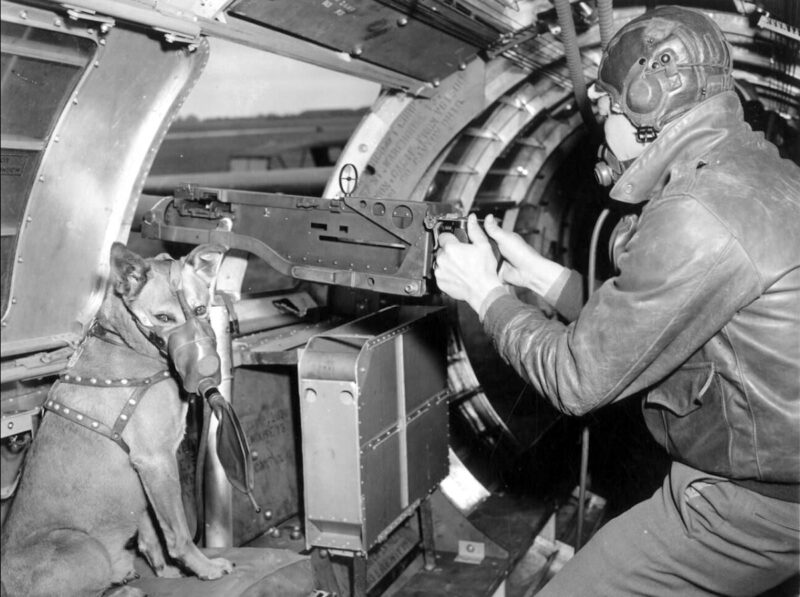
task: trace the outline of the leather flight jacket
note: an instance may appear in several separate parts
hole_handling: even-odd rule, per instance
[[[579,415],[646,389],[643,410],[648,429],[674,459],[774,497],[797,501],[800,484],[800,166],[780,158],[776,148],[744,123],[740,102],[734,92],[726,92],[706,100],[668,126],[622,176],[610,193],[612,198],[633,203],[647,201],[633,231],[615,251],[619,274],[605,282],[589,299],[576,320],[567,326],[509,295],[500,296],[487,308],[484,325],[502,356],[540,393],[564,413]]]

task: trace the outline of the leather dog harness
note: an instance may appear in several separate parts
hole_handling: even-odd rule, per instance
[[[53,385],[52,391],[61,383],[94,387],[130,387],[134,389],[112,427],[107,425],[96,419],[55,399],[48,399],[43,407],[48,410],[110,439],[119,445],[126,453],[130,453],[129,445],[120,437],[124,429],[130,420],[144,393],[154,385],[171,377],[170,370],[163,370],[151,376],[141,379],[100,379],[93,377],[74,376],[67,373],[60,375],[58,381]]]
[[[131,450],[121,436],[124,429],[131,418],[143,395],[154,385],[171,378],[170,370],[164,369],[146,378],[130,378],[113,379],[76,375],[65,373],[61,374],[51,389],[50,396],[60,383],[101,388],[125,387],[134,389],[129,397],[112,427],[88,415],[53,398],[49,398],[44,405],[45,409],[112,440],[128,454]],[[87,335],[96,337],[101,340],[115,345],[126,346],[121,340],[117,341],[108,335],[112,333],[95,322]]]

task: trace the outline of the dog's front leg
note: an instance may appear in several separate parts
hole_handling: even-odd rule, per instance
[[[150,509],[146,509],[141,517],[138,528],[138,548],[147,560],[152,569],[158,577],[169,578],[178,578],[183,576],[178,568],[167,563],[160,539],[154,524]]]
[[[162,531],[169,555],[180,562],[202,579],[215,579],[233,571],[233,564],[224,558],[208,559],[193,542],[188,527],[182,502],[178,468],[175,458],[161,455],[149,455],[145,457],[138,457],[133,463],[138,473]]]

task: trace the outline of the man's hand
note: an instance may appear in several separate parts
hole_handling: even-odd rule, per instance
[[[440,249],[436,253],[436,265],[434,271],[439,289],[454,299],[466,301],[477,313],[485,297],[494,289],[502,285],[500,278],[497,273],[497,262],[488,238],[479,225],[474,214],[468,216],[467,230],[471,243],[462,243],[452,234],[444,233],[439,236]]]
[[[503,282],[519,287],[527,288],[543,297],[564,270],[563,266],[547,259],[532,247],[518,234],[506,231],[501,229],[492,215],[487,215],[485,222],[486,233],[497,243],[498,248],[504,259],[499,275]]]

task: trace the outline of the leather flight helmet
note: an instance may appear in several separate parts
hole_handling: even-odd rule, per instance
[[[642,142],[652,140],[665,125],[707,98],[733,88],[731,48],[717,24],[710,18],[695,10],[672,6],[662,6],[654,9],[627,23],[612,37],[602,57],[598,72],[597,87],[609,94],[613,106],[617,106],[637,128],[637,137]]]

